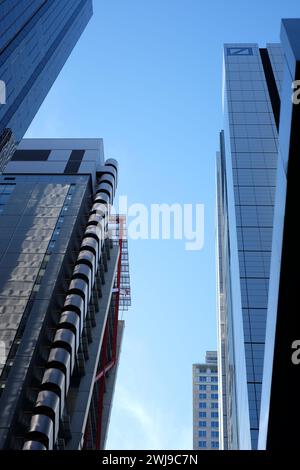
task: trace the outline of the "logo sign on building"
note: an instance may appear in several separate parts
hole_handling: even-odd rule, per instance
[[[230,56],[253,56],[253,49],[250,47],[230,47],[228,48],[227,49],[227,55]]]

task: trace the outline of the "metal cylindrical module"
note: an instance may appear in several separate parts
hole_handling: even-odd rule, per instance
[[[108,225],[107,217],[110,211],[110,205],[113,201],[117,183],[117,172],[118,166],[115,160],[110,159],[105,162],[107,171],[102,174],[96,189],[90,214],[85,232],[74,268],[72,278],[67,292],[65,301],[49,355],[47,366],[42,381],[42,390],[38,395],[26,440],[22,450],[50,450],[54,448],[59,430],[59,420],[62,415],[79,346],[81,336],[91,294],[99,264],[103,245]]]

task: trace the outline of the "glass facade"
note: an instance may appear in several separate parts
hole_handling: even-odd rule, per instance
[[[24,135],[43,101],[88,22],[92,14],[92,0],[37,0],[29,2],[25,0],[2,0],[0,7],[0,78],[6,85],[6,103],[0,106],[0,153],[3,163],[0,167],[0,172],[10,157],[13,150],[13,145],[18,144]]]
[[[224,109],[225,123],[221,138],[220,151],[217,156],[217,188],[218,236],[217,240],[218,260],[218,290],[219,294],[218,311],[219,365],[220,391],[222,395],[221,407],[221,447],[227,449],[257,449],[259,423],[269,286],[278,147],[278,133],[276,115],[278,104],[276,100],[282,79],[282,51],[279,45],[269,45],[267,49],[261,49],[255,44],[226,44],[224,48]]]
[[[25,312],[34,301],[39,298],[42,280],[49,262],[53,270],[53,263],[65,253],[77,217],[78,201],[84,198],[88,182],[88,177],[70,177],[68,182],[66,178],[34,175],[29,177],[15,176],[13,184],[7,185],[4,174],[0,179],[0,189],[7,193],[7,187],[14,191],[4,196],[0,195],[0,287],[0,340],[4,345],[7,356],[7,360],[5,364],[0,365],[1,382],[4,387],[9,370],[13,367],[18,344],[22,335],[26,320]],[[2,197],[9,197],[1,211]],[[47,289],[50,294],[50,286],[48,282]],[[23,319],[24,326],[20,325]]]
[[[299,176],[300,172],[299,157],[299,132],[300,122],[299,93],[292,97],[295,90],[299,90],[300,70],[300,19],[282,19],[281,32],[281,46],[283,53],[283,61],[276,56],[279,69],[284,71],[280,84],[281,103],[279,135],[279,152],[278,157],[272,250],[270,283],[266,332],[266,346],[264,362],[263,380],[259,436],[259,450],[275,451],[279,448],[286,452],[297,449],[299,445],[299,423],[300,419],[299,396],[299,364],[293,360],[293,354],[299,347],[300,318],[297,306],[299,302],[299,234],[297,214],[299,197]]]

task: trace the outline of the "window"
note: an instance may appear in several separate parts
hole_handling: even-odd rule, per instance
[[[205,409],[207,405],[205,402],[199,402],[199,408],[204,408]]]
[[[218,403],[217,402],[213,402],[212,404],[211,402],[211,408],[214,409],[218,409]]]
[[[218,394],[212,393],[211,396],[212,399],[218,399]]]
[[[199,427],[206,427],[207,424],[206,421],[199,421]]]
[[[199,390],[205,391],[207,388],[207,386],[205,385],[199,385]]]
[[[15,184],[0,184],[0,213],[2,213],[4,209],[4,207],[7,203],[15,187]]]
[[[213,391],[217,391],[218,389],[218,385],[211,385],[211,390]]]
[[[211,418],[218,418],[218,412],[211,412]]]
[[[207,433],[206,434],[206,430],[199,430],[199,437],[206,437]]]
[[[206,441],[199,441],[199,448],[206,448]]]
[[[204,376],[199,376],[199,382],[206,382],[206,377]]]
[[[211,437],[214,438],[219,438],[219,432],[217,431],[212,431],[211,433]]]
[[[212,444],[212,448],[217,449],[219,448],[219,442],[217,441],[212,441],[211,444]]]
[[[206,399],[207,398],[207,394],[205,393],[200,393],[199,395],[199,399]]]
[[[201,411],[200,413],[199,411],[199,417],[202,418],[206,418],[207,415],[206,412]]]
[[[52,254],[52,250],[54,250],[56,243],[57,239],[61,232],[61,227],[64,222],[65,218],[64,219],[63,211],[67,211],[68,210],[68,206],[66,202],[64,202],[64,204],[61,210],[58,220],[56,224],[51,238],[48,247],[48,254]],[[71,185],[68,190],[67,197],[69,197],[70,193],[73,192],[74,186],[75,185]]]
[[[218,382],[218,377],[216,376],[212,376],[211,378],[211,382]]]
[[[211,423],[211,427],[218,427],[218,421],[212,421]]]
[[[9,194],[2,193],[1,195],[0,193],[0,205],[5,205],[7,202],[9,198]]]

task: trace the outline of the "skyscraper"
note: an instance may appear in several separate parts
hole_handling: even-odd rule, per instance
[[[205,363],[193,364],[193,450],[215,450],[219,448],[218,390],[218,386],[217,351],[206,351]]]
[[[280,98],[283,74],[284,54],[280,44],[268,44],[266,48],[261,48],[256,44],[225,44],[224,49],[224,82],[223,86],[224,128],[220,135],[220,150],[217,155],[217,201],[218,225],[217,240],[218,262],[218,327],[220,392],[222,399],[220,403],[220,420],[221,448],[238,449],[256,449],[258,441],[268,301],[276,176],[278,153],[278,131],[280,119]]]
[[[92,0],[36,0],[29,2],[25,0],[2,0],[0,7],[0,79],[5,91],[5,103],[0,105],[0,171],[2,171],[13,152],[16,144],[20,142],[75,45],[87,24],[92,14]]]
[[[103,143],[101,139],[57,139],[51,140],[23,140],[0,178],[0,333],[1,354],[0,383],[0,449],[98,449],[104,447],[124,325],[119,318],[119,310],[130,305],[130,290],[125,218],[109,213],[117,185],[118,172],[116,160],[104,160]]]
[[[296,450],[299,445],[299,433],[300,411],[299,403],[300,341],[300,320],[298,308],[299,298],[299,267],[300,263],[299,248],[298,207],[300,198],[299,189],[300,164],[299,159],[300,146],[299,141],[300,117],[299,95],[300,75],[300,19],[287,19],[282,21],[281,34],[281,44],[284,55],[284,69],[281,93],[281,105],[279,135],[279,151],[276,186],[276,191],[271,263],[271,269],[266,336],[266,350],[264,364],[259,440],[259,448],[271,450]]]

